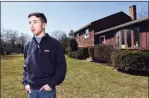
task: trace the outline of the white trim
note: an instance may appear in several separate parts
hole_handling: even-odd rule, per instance
[[[85,31],[84,38],[90,38],[90,33],[88,27]]]
[[[104,43],[105,45],[105,35],[101,35],[103,36],[99,36],[100,43],[101,45],[101,37],[103,37],[104,39]]]

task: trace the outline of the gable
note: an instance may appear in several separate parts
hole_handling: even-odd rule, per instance
[[[131,16],[129,16],[123,12],[119,12],[114,14],[103,18],[95,21],[93,23],[92,21],[91,28],[95,31],[93,32],[98,32],[102,30],[110,28],[118,25],[123,24],[127,22],[131,21],[133,20],[129,17]]]

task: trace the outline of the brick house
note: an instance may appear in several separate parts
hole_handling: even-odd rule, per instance
[[[126,48],[133,49],[149,49],[149,19],[148,17],[141,19],[136,20],[136,7],[137,6],[133,5],[129,7],[130,16],[121,11],[122,12],[119,12],[109,16],[103,18],[92,22],[86,25],[78,30],[74,32],[74,37],[76,40],[80,49],[82,47],[87,48],[92,47],[98,44],[107,44],[115,46],[117,48],[123,49],[121,48],[128,49]]]

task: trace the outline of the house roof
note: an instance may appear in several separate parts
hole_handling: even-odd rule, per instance
[[[77,32],[86,28],[92,24],[90,23],[88,23],[88,24],[79,29],[74,32],[74,33],[78,33]]]
[[[149,20],[148,16],[147,18],[140,19],[128,22],[114,27],[103,30],[95,33],[95,35],[101,34],[106,32],[118,29],[123,27],[132,25],[138,23]]]
[[[126,22],[131,21],[131,19],[128,15],[121,11],[116,13],[105,17],[92,22],[90,22],[90,23],[75,31],[74,33],[77,33],[82,30],[90,26],[94,25],[95,27],[95,25],[98,26],[99,31],[105,29],[110,28],[112,26],[118,25]],[[120,21],[115,20],[117,19]]]
[[[111,15],[98,20],[93,22],[92,25],[92,29],[93,27],[94,32],[98,32],[112,27],[122,24],[127,22],[132,21],[131,17],[126,14],[125,13],[121,11],[121,12],[116,13]]]

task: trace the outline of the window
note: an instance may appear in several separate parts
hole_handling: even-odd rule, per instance
[[[140,42],[138,41],[140,40],[139,37],[139,31],[140,31],[139,27],[135,28],[134,29],[134,47],[139,47]]]
[[[131,47],[131,29],[128,29],[127,32],[127,41],[128,47]]]
[[[124,30],[122,30],[121,34],[122,32],[122,45],[124,45]]]
[[[85,38],[89,38],[89,29],[86,29],[85,32],[84,38],[85,36]]]
[[[100,44],[105,44],[105,35],[101,36],[100,37]]]
[[[79,41],[79,32],[76,37],[76,40]]]
[[[120,31],[119,30],[116,34],[116,44],[119,45],[120,43],[120,37],[119,39],[120,35]]]
[[[78,32],[77,37],[79,37],[79,33]]]

